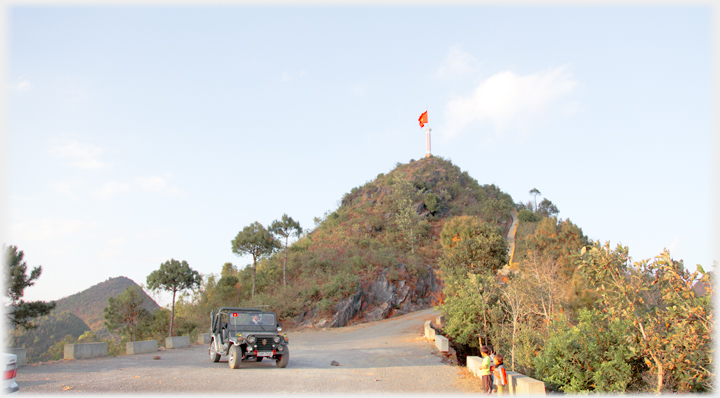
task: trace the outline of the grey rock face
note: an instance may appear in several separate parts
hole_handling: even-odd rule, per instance
[[[335,313],[330,322],[330,327],[344,327],[353,319],[361,321],[373,321],[387,318],[397,313],[405,313],[427,308],[432,304],[433,294],[440,291],[440,287],[437,283],[434,272],[431,268],[427,266],[427,272],[413,281],[403,280],[392,282],[387,279],[387,270],[383,271],[375,280],[363,288],[359,287],[357,292],[341,301],[334,308]],[[399,264],[398,271],[402,274],[406,274],[404,264]]]

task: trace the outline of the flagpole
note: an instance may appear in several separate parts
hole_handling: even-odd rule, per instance
[[[429,127],[425,127],[426,135],[426,153],[425,157],[427,158],[431,157],[431,141],[430,136],[431,128]]]

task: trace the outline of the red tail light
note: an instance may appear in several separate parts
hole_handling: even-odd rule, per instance
[[[12,367],[11,368],[4,371],[3,376],[3,380],[7,380],[14,379],[16,376],[17,372],[17,368],[15,364],[11,365],[8,365],[8,367]]]

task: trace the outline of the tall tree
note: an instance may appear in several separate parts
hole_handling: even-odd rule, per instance
[[[171,316],[170,322],[169,335],[172,336],[174,318],[175,300],[177,292],[186,290],[200,285],[202,281],[201,275],[196,271],[191,269],[186,261],[181,262],[172,259],[162,264],[159,269],[152,272],[147,278],[147,284],[149,289],[154,290],[162,289],[173,293]]]
[[[544,198],[541,202],[537,210],[538,214],[544,217],[555,217],[560,213],[556,205],[552,203],[548,198]]]
[[[534,188],[530,190],[529,193],[534,196],[535,206],[535,210],[536,212],[538,208],[537,205],[537,196],[541,195],[541,192],[535,188]]]
[[[18,251],[16,246],[5,247],[5,267],[7,286],[7,297],[9,301],[8,305],[11,309],[6,312],[14,332],[19,325],[27,330],[37,327],[31,322],[32,319],[43,315],[47,315],[55,306],[55,301],[47,302],[41,301],[25,302],[22,298],[24,294],[24,289],[33,285],[40,276],[42,272],[42,266],[34,267],[28,277],[27,272],[27,266],[24,260],[24,251]]]
[[[302,228],[299,223],[294,220],[286,214],[283,214],[280,220],[274,220],[270,227],[270,232],[276,236],[285,238],[283,268],[283,285],[287,286],[286,277],[287,250],[288,244],[288,240],[291,235],[299,238],[302,233]]]
[[[138,329],[143,323],[147,323],[152,315],[143,306],[145,299],[137,286],[131,286],[115,298],[112,297],[108,298],[108,306],[103,309],[103,316],[105,320],[105,326],[111,331],[118,331],[131,342],[137,340],[138,336]]]
[[[258,259],[271,254],[279,247],[277,240],[272,235],[263,225],[258,222],[254,222],[239,232],[233,241],[231,241],[233,253],[239,256],[250,254],[253,258],[253,282],[251,298],[254,299],[256,283],[256,268]]]
[[[443,255],[439,261],[440,269],[443,280],[445,300],[439,308],[446,314],[447,324],[446,331],[458,342],[473,345],[475,336],[483,336],[486,345],[489,335],[489,330],[492,322],[490,309],[495,306],[500,298],[495,273],[501,267],[508,262],[507,243],[490,224],[470,216],[459,216],[446,222],[441,233],[441,244],[443,248]]]

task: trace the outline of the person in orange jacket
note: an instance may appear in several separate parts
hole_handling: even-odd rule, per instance
[[[508,382],[507,375],[503,362],[503,356],[497,353],[494,357],[495,366],[494,369],[494,380],[497,387],[497,395],[503,395],[507,394],[507,386]]]

